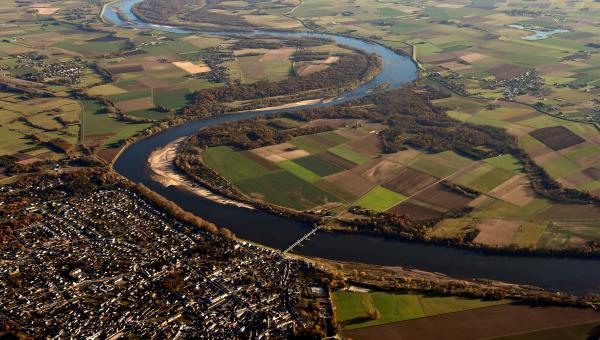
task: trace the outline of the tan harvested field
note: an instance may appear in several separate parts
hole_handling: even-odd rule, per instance
[[[31,8],[35,10],[36,10],[38,14],[43,15],[51,15],[55,13],[60,9],[56,7],[43,7],[35,6]]]
[[[283,61],[288,60],[291,55],[295,53],[296,49],[297,48],[278,48],[280,49],[269,50],[264,54],[260,60],[263,61]]]
[[[471,198],[446,190],[441,184],[437,184],[421,192],[414,196],[414,198],[420,201],[434,205],[442,208],[449,209],[465,206],[472,200]]]
[[[337,62],[339,59],[339,57],[335,56],[330,56],[326,59],[321,61],[316,61],[313,63],[320,64],[326,64],[328,65]]]
[[[378,326],[368,327],[350,331],[344,332],[344,336],[357,340],[367,339],[390,340],[394,339],[403,340],[410,340],[417,339],[422,340],[461,339],[465,340],[486,338],[562,327],[573,325],[596,322],[600,323],[600,314],[590,309],[580,309],[565,307],[534,307],[518,305],[505,305],[446,314]],[[591,324],[590,329],[595,325]]]
[[[312,64],[301,67],[298,73],[301,76],[305,76],[314,73],[324,70],[328,68],[328,66],[323,64]]]
[[[395,176],[382,184],[383,187],[402,194],[406,196],[412,195],[436,182],[437,178],[425,173],[407,167],[395,172]]]
[[[124,112],[131,112],[141,110],[154,108],[155,106],[152,97],[144,97],[146,98],[141,98],[117,102],[116,105]]]
[[[477,227],[480,231],[476,238],[474,240],[475,243],[483,244],[491,246],[503,246],[509,244],[521,225],[519,222],[499,219],[484,219]]]
[[[400,171],[403,167],[403,165],[383,159],[374,159],[352,170],[354,172],[361,175],[370,181],[380,184],[392,179],[398,171]]]
[[[467,54],[459,57],[461,59],[469,63],[474,62],[487,58],[488,56],[484,54],[478,53],[469,53]]]
[[[176,62],[171,63],[177,67],[185,71],[190,74],[194,74],[210,72],[212,69],[208,66],[204,64],[194,64],[190,62],[186,61],[180,61]]]
[[[407,165],[421,154],[420,152],[414,149],[409,149],[405,150],[390,154],[386,155],[385,154],[385,159],[389,160],[390,161],[399,163]]]
[[[535,194],[531,188],[527,176],[519,174],[506,181],[490,191],[488,194],[493,197],[497,198],[512,204],[522,207],[528,204],[535,198]]]
[[[311,155],[306,151],[298,148],[294,145],[290,143],[281,143],[283,144],[278,144],[255,149],[250,151],[260,156],[273,162],[279,162],[287,160],[291,160]]]

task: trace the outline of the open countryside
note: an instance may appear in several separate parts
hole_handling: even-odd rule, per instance
[[[273,1],[105,0],[0,1],[0,262],[0,338],[100,337],[267,339],[271,338],[410,339],[598,339],[600,335],[600,101],[600,5],[599,1],[385,0],[289,0]]]

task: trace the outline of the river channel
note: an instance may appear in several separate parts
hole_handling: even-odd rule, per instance
[[[467,279],[472,278],[486,278],[514,283],[535,285],[553,291],[560,291],[576,294],[600,293],[600,260],[575,258],[514,256],[482,253],[477,251],[391,240],[356,234],[318,233],[295,250],[298,254],[336,260],[352,261],[373,264],[410,267]],[[152,179],[147,159],[153,150],[162,147],[178,138],[190,135],[202,128],[285,110],[272,110],[257,112],[247,112],[189,122],[136,142],[125,150],[114,164],[114,170],[135,182],[141,183],[179,205],[184,209],[218,225],[232,230],[238,237],[278,249],[284,249],[309,230],[310,226],[285,218],[260,211],[219,204],[199,197],[189,191],[175,187],[165,187]],[[320,33],[256,31],[251,35],[294,36],[313,36],[331,39],[338,43],[380,55],[383,61],[383,71],[369,82],[329,102],[315,105],[333,105],[368,95],[369,89],[386,82],[391,90],[416,79],[417,68],[410,58],[399,54],[383,46],[352,38]],[[185,34],[193,34],[197,32],[182,28],[150,24],[142,21],[131,12],[131,7],[141,0],[122,0],[107,5],[103,13],[103,19],[119,26],[141,29],[153,29]],[[121,20],[115,12],[117,8],[130,19],[126,22]],[[213,32],[209,34],[227,34]]]

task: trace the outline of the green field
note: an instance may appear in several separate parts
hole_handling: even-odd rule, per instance
[[[404,195],[400,194],[379,186],[377,186],[362,197],[357,201],[354,204],[361,207],[372,210],[377,211],[384,211],[390,208],[406,199]]]
[[[188,96],[190,95],[190,91],[187,89],[178,89],[180,90],[166,91],[154,91],[154,103],[157,105],[161,105],[169,109],[176,109],[180,108],[184,106],[188,103]]]
[[[334,147],[329,149],[330,152],[341,157],[346,159],[356,164],[362,164],[368,161],[369,159],[370,158],[362,154],[356,152],[343,146],[336,146]]]
[[[336,320],[341,323],[344,330],[348,330],[371,326],[384,324],[437,315],[510,303],[509,300],[487,301],[457,297],[446,297],[426,296],[418,294],[404,293],[389,293],[379,292],[361,293],[346,291],[337,291],[332,294],[332,299],[335,306]],[[379,318],[372,320],[368,318],[376,309],[379,314]]]
[[[298,210],[303,210],[313,208],[320,205],[333,202],[339,202],[338,198],[295,176],[285,171],[280,171],[257,177],[240,180],[235,183],[239,189],[248,194],[272,204],[283,206]]]
[[[203,155],[203,159],[209,167],[216,170],[224,177],[228,180],[234,183],[243,180],[262,176],[272,172],[245,156],[241,153],[235,151],[229,147],[223,146],[209,148]]]
[[[297,164],[322,177],[328,176],[340,172],[344,170],[344,169],[337,166],[326,161],[316,156],[313,155],[299,158],[292,161]]]
[[[110,145],[144,130],[152,124],[146,123],[141,123],[137,124],[120,121],[110,116],[104,112],[104,107],[100,103],[92,101],[81,101],[84,108],[83,126],[86,142],[91,138],[94,138],[100,135],[104,145]]]
[[[290,143],[294,144],[296,146],[300,149],[306,150],[308,153],[314,154],[322,152],[327,150],[328,146],[322,144],[312,138],[310,134],[307,136],[302,136],[294,138]]]
[[[321,176],[298,164],[292,161],[284,161],[278,163],[278,166],[303,179],[309,182],[314,182],[320,180]]]

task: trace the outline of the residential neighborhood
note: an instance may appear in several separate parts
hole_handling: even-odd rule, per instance
[[[231,240],[182,224],[149,204],[131,189],[117,187],[98,190],[82,195],[67,194],[61,178],[43,181],[29,188],[2,187],[0,206],[2,221],[19,221],[11,235],[6,235],[0,269],[0,322],[9,324],[31,336],[111,337],[121,335],[176,338],[201,335],[206,338],[265,338],[280,337],[314,327],[315,320],[327,321],[332,316],[326,286],[321,283],[321,274],[304,262],[285,258],[278,252],[260,248],[249,243]],[[30,202],[12,210],[21,203],[10,200],[16,193]]]

